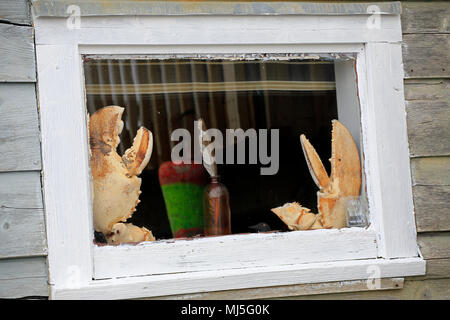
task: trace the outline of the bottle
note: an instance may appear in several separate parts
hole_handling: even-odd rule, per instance
[[[204,220],[204,232],[205,236],[222,235],[231,234],[231,217],[229,199],[229,193],[226,187],[220,181],[219,176],[211,176],[211,183],[205,187],[203,200]]]

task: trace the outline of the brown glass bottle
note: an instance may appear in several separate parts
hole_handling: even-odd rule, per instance
[[[231,234],[231,220],[229,200],[229,193],[226,187],[220,181],[219,177],[217,176],[211,178],[211,183],[205,188],[203,201],[204,219],[204,233],[206,236]]]

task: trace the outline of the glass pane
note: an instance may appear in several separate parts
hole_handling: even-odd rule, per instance
[[[138,129],[143,126],[153,133],[153,150],[149,163],[139,176],[142,180],[140,202],[127,222],[149,229],[157,240],[171,238],[175,236],[201,236],[203,220],[204,203],[202,199],[205,186],[210,180],[206,171],[198,172],[196,168],[190,167],[198,176],[191,179],[177,177],[171,171],[171,152],[179,142],[170,140],[174,130],[184,128],[191,136],[191,158],[194,158],[194,120],[203,119],[207,129],[216,128],[222,133],[226,147],[223,151],[225,163],[217,165],[220,181],[228,192],[232,233],[243,233],[263,231],[288,231],[288,226],[270,210],[289,202],[297,202],[317,213],[317,187],[312,177],[300,144],[300,135],[305,134],[317,152],[327,172],[330,173],[332,119],[338,119],[333,61],[281,60],[169,59],[89,59],[84,62],[87,107],[91,116],[98,110],[106,106],[120,106],[124,108],[122,119],[124,123],[117,152],[121,157],[132,144]],[[245,144],[245,164],[237,164],[237,140],[226,141],[226,129],[256,129],[257,141],[262,139],[259,129],[266,129],[269,142],[267,148],[271,163],[264,163],[257,152],[257,163],[251,163],[249,153],[260,148],[252,149],[251,142]],[[270,141],[273,129],[278,129],[279,152],[275,155],[271,154],[275,150]],[[275,174],[263,175],[260,170],[274,164],[275,160],[279,162]],[[225,160],[230,147],[234,150],[234,163]],[[168,187],[178,180],[178,187]]]

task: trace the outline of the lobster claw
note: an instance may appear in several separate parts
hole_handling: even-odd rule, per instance
[[[347,128],[337,120],[332,120],[332,142],[331,173],[329,177],[321,160],[316,151],[303,133],[300,138],[302,149],[311,175],[314,181],[319,188],[317,194],[319,215],[311,226],[289,223],[288,227],[295,230],[300,230],[324,228],[342,228],[346,226],[346,198],[360,195],[361,181],[361,164],[358,149],[355,142]],[[301,216],[310,211],[309,209],[301,207],[296,203],[292,203],[271,210],[285,222],[292,221],[294,216]],[[286,211],[287,207],[291,208],[289,212]],[[279,214],[283,211],[283,217]]]

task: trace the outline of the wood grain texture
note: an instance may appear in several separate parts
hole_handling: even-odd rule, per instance
[[[354,295],[359,295],[363,299],[367,294],[371,295],[373,294],[381,296],[387,292],[368,292],[366,281],[360,280],[354,281],[347,281],[313,284],[307,284],[246,289],[211,292],[181,295],[176,295],[143,299],[170,300],[216,299],[228,299],[232,300],[243,299],[253,299],[276,298],[295,296],[305,296],[322,294],[332,294],[338,299],[344,293],[355,292]],[[432,259],[427,261],[427,272],[425,276],[418,276],[402,278],[387,278],[381,279],[381,290],[400,289],[404,289],[404,282],[408,283],[406,290],[410,288],[409,281],[418,281],[423,282],[424,280],[448,278],[450,273],[450,259]],[[389,292],[385,298],[389,298],[392,294],[397,295],[401,293]],[[401,294],[402,295],[409,293],[409,291]],[[428,287],[426,281],[424,287]],[[323,296],[317,296],[314,298],[320,298]]]
[[[36,171],[29,172],[8,172],[0,173],[0,206],[7,208],[15,208],[42,209],[43,207],[41,188],[41,179],[40,172]]]
[[[447,289],[450,287],[450,278],[445,279],[433,279],[421,281],[404,281],[404,287],[400,290],[394,290],[374,291],[360,292],[344,293],[328,294],[308,296],[288,297],[284,297],[283,299],[305,300],[316,299],[329,300],[327,299],[358,300],[362,299],[391,300],[424,300],[439,299],[446,300],[450,299],[450,290]]]
[[[166,296],[159,297],[145,298],[142,300],[239,300],[273,298],[279,297],[296,296],[314,295],[332,293],[355,292],[369,291],[367,284],[367,280],[356,280],[354,281],[343,281],[323,283],[307,284],[284,286],[277,286],[271,287],[230,290],[190,294]],[[380,280],[380,286],[379,290],[384,290],[401,289],[403,286],[404,278],[386,278]]]
[[[11,257],[18,257],[42,255],[46,255],[46,238],[44,222],[44,214],[43,209],[19,209],[4,207],[0,207],[0,242],[2,245],[0,248],[0,258]]]
[[[425,274],[426,279],[430,279],[437,278],[435,279],[446,278],[450,278],[450,261],[449,257],[444,259],[433,259],[427,260],[427,264],[426,269],[427,267],[426,276]],[[417,277],[409,277],[413,279]],[[417,278],[421,277],[423,276],[419,276]]]
[[[402,1],[402,12],[401,17],[402,31],[404,34],[411,33],[450,33],[450,25],[448,19],[450,15],[450,2],[437,2],[435,1],[430,4],[430,2],[416,2]]]
[[[0,83],[0,172],[0,198],[0,269],[0,298],[19,298],[33,296],[48,296],[46,257],[9,258],[12,257],[42,255],[46,253],[42,196],[40,175],[40,171],[16,172],[3,172],[7,171],[40,170],[41,166],[37,103],[34,83]],[[31,25],[28,0],[0,0],[0,21],[9,23],[0,23],[0,82],[32,82],[36,81],[33,29],[23,25]]]
[[[374,112],[366,115],[374,125],[372,132],[383,133],[370,141],[378,153],[370,153],[370,162],[380,161],[375,167],[375,180],[380,172],[383,181],[376,181],[373,185],[383,191],[378,193],[382,199],[380,209],[391,209],[394,214],[389,215],[386,210],[382,220],[386,222],[385,234],[389,233],[386,257],[416,256],[415,236],[409,164],[402,84],[400,36],[398,16],[386,16],[382,30],[367,32],[367,20],[345,16],[342,22],[327,18],[319,19],[292,19],[285,17],[279,20],[268,17],[239,18],[217,17],[217,23],[221,28],[204,28],[211,19],[184,17],[173,19],[162,17],[142,18],[144,27],[122,27],[131,21],[127,18],[118,20],[108,17],[104,19],[90,18],[84,22],[81,30],[67,32],[63,25],[63,19],[38,19],[36,31],[42,131],[47,225],[49,229],[49,256],[51,281],[57,293],[74,284],[67,281],[67,266],[80,267],[80,290],[75,293],[87,296],[106,290],[90,285],[92,268],[90,231],[88,176],[82,173],[86,171],[87,147],[83,129],[84,110],[80,110],[83,104],[81,75],[78,50],[86,48],[77,44],[92,44],[88,50],[105,50],[102,44],[117,44],[120,50],[134,50],[130,44],[146,44],[145,50],[152,50],[153,43],[175,45],[186,48],[193,44],[209,45],[208,52],[223,50],[225,44],[233,44],[226,52],[233,53],[238,49],[239,45],[255,52],[268,51],[260,44],[268,43],[274,47],[271,52],[286,52],[300,41],[307,45],[317,44],[324,50],[341,52],[342,46],[327,45],[323,47],[323,42],[336,43],[348,43],[352,41],[383,41],[371,45],[364,60],[370,62],[369,69],[376,69],[370,76],[370,90],[375,89],[375,97],[369,96]],[[223,279],[223,272],[215,267],[213,275],[208,279],[196,282],[191,279],[185,279],[190,291],[196,283],[205,290],[231,289],[228,279]],[[172,288],[160,283],[146,290],[160,290],[157,295],[180,293],[180,282],[174,280]],[[278,258],[280,246],[265,246],[260,252],[265,259]],[[215,260],[235,265],[241,262],[251,264],[253,259],[232,262],[230,252],[222,249],[228,259],[222,255]],[[171,262],[173,266],[182,267],[184,263],[192,261],[188,249],[185,256],[172,255],[179,260]],[[131,261],[122,264],[106,265],[105,272],[128,270]],[[326,248],[327,260],[341,259],[340,252],[333,247],[334,243]],[[288,248],[297,254],[307,256],[303,250],[304,242],[298,241],[301,248],[290,243]],[[347,269],[342,274],[334,268],[329,276],[355,276],[354,271]],[[318,277],[316,269],[301,274],[306,282]],[[116,281],[108,282],[98,281],[115,287],[107,294],[119,296],[120,286],[116,287]],[[147,251],[139,248],[126,248],[129,256]],[[358,251],[357,243],[350,242],[345,249],[356,248],[355,255],[367,253]],[[126,283],[129,293],[140,292],[137,286]],[[260,287],[263,279],[259,273],[251,278]],[[311,250],[324,238],[320,238],[304,250]],[[244,286],[249,276],[233,279],[235,284],[244,279]],[[281,277],[279,268],[275,268],[273,277]],[[55,144],[62,137],[71,143]],[[329,278],[325,281],[350,280],[341,278]],[[201,259],[199,263],[202,269],[207,264]],[[199,257],[203,258],[200,248],[196,247]],[[282,261],[287,265],[288,256],[283,256]],[[267,258],[267,250],[276,256]],[[387,159],[379,156],[383,152],[388,154]],[[366,267],[359,270],[367,276]],[[400,137],[400,141],[393,140],[391,136]],[[243,256],[241,245],[237,254]],[[215,288],[215,284],[228,286]],[[158,264],[153,260],[150,267]],[[306,32],[297,33],[300,28]],[[140,289],[145,289],[145,282]],[[182,274],[188,278],[192,275]],[[321,256],[323,252],[315,254]]]
[[[368,268],[379,267],[379,274],[381,278],[392,278],[425,274],[425,261],[419,258],[408,258],[406,259],[373,259],[318,263],[310,263],[298,265],[288,265],[272,267],[217,270],[202,272],[196,272],[192,274],[183,272],[174,274],[156,275],[137,277],[128,277],[91,281],[87,286],[63,288],[52,286],[51,298],[56,299],[127,299],[160,296],[240,289],[290,285],[367,279],[372,272]]]
[[[407,277],[405,280],[417,281],[421,281],[427,279],[435,279],[450,278],[450,258],[445,258],[443,259],[430,259],[426,261],[426,275],[422,276]]]
[[[409,80],[405,82],[405,91],[408,133],[410,152],[410,157],[420,157],[446,155],[450,155],[450,141],[449,137],[450,127],[450,79],[442,79],[440,80]]]
[[[128,245],[95,247],[93,251],[95,268],[94,279],[102,279],[123,276],[135,276],[145,274],[159,274],[215,270],[219,265],[221,269],[229,269],[284,265],[328,261],[336,261],[356,259],[375,258],[377,254],[374,232],[360,228],[346,228],[339,230],[334,229],[275,233],[265,233],[241,235],[231,235],[219,237],[208,237],[192,240],[161,241],[133,246]],[[229,253],[233,253],[232,260]]]
[[[44,255],[46,252],[46,241],[40,176],[40,172],[11,172],[9,173],[0,173],[0,244],[0,258],[25,256],[32,255]],[[0,260],[0,269],[3,265],[3,261]]]
[[[401,64],[402,57],[400,44],[377,43],[367,43],[366,48],[366,58],[367,68],[363,68],[361,58],[357,64],[357,75],[366,74],[367,80],[367,85],[358,78],[358,94],[360,99],[364,159],[366,170],[367,191],[370,195],[369,204],[371,211],[371,220],[376,228],[378,251],[379,255],[385,257],[413,256],[417,254],[416,233],[412,212],[414,211],[411,189],[410,166],[407,131],[405,117],[403,83]],[[375,156],[379,158],[373,162]]]
[[[32,257],[30,258],[6,259],[0,260],[0,298],[18,298],[34,296],[48,296],[47,272],[46,257]]]
[[[418,232],[437,231],[450,231],[450,209],[449,205],[450,193],[450,186],[413,186],[413,194],[415,207],[416,223]]]
[[[450,98],[449,94],[450,86],[450,79],[405,79],[404,84],[405,99],[408,101],[446,101],[448,102]]]
[[[91,253],[92,243],[92,210],[89,183],[90,178],[89,169],[89,148],[87,136],[87,126],[86,110],[83,106],[84,102],[81,62],[76,46],[36,46],[39,75],[39,96],[43,167],[43,194],[46,212],[45,218],[49,253],[54,253],[49,255],[49,283],[61,285],[80,285],[91,279],[93,270]],[[78,277],[71,277],[72,272],[77,272]]]
[[[0,0],[0,21],[5,21],[10,23],[26,25],[31,25],[31,20],[29,4],[28,0]]]
[[[413,183],[413,185],[430,186],[436,185],[445,186],[450,186],[450,157],[428,157],[424,158],[411,158],[411,168]]]
[[[403,58],[405,78],[446,78],[450,77],[450,71],[449,67],[450,63],[450,50],[448,50],[450,43],[450,34],[404,34],[402,43],[403,51]]]
[[[35,82],[36,80],[35,54],[34,45],[34,35],[32,27],[7,24],[0,24],[0,82]]]
[[[0,83],[0,172],[5,171],[41,170],[40,138],[36,100],[35,83]]]
[[[399,18],[395,15],[382,15],[382,28],[375,28],[367,33],[367,16],[361,15],[346,15],[338,17],[328,18],[306,15],[301,17],[290,15],[281,17],[268,15],[262,16],[246,16],[234,15],[232,16],[170,16],[140,16],[136,25],[136,16],[122,17],[122,26],[117,23],[117,17],[110,16],[94,17],[83,19],[81,29],[67,29],[66,20],[62,19],[41,18],[35,19],[36,45],[69,45],[75,43],[87,45],[106,45],[113,44],[152,45],[195,44],[196,50],[198,45],[227,44],[236,45],[240,44],[255,45],[271,44],[281,49],[278,44],[296,43],[304,45],[316,43],[331,43],[336,44],[373,42],[400,42],[402,38]],[[292,35],[293,30],[302,30],[300,38]],[[126,24],[134,23],[133,27],[125,28],[121,27]],[[214,28],[210,25],[217,25],[221,28]],[[193,48],[186,46],[191,52]],[[102,26],[99,28],[99,20]],[[202,33],[197,32],[202,29]]]
[[[425,259],[450,258],[450,232],[429,232],[431,233],[418,234],[418,244],[421,250],[422,254]]]
[[[246,0],[242,1],[236,0],[219,2],[215,1],[153,1],[151,6],[141,0],[127,0],[127,5],[123,6],[122,1],[112,0],[93,1],[73,0],[33,0],[34,12],[37,17],[66,17],[70,15],[66,10],[67,6],[73,4],[81,7],[81,16],[90,16],[94,15],[103,16],[152,15],[170,16],[197,15],[286,15],[366,15],[370,5],[375,3],[378,7],[381,15],[395,15],[401,13],[401,5],[397,2],[389,1],[366,3],[356,3],[352,1],[343,1],[351,3],[340,3],[341,1],[324,0],[320,1],[300,2],[292,0],[282,1],[257,0],[252,2]],[[335,3],[326,3],[331,1]]]

